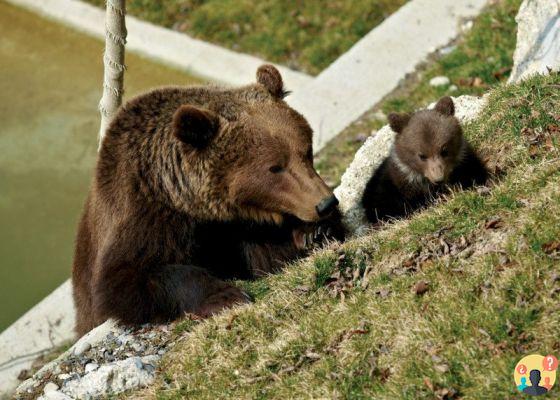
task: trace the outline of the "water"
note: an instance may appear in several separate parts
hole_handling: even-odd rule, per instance
[[[99,41],[0,1],[0,332],[70,276],[75,229],[88,188],[96,156],[99,116],[96,108],[101,95],[103,43]],[[167,84],[187,84],[195,81],[192,77],[128,53],[126,59],[128,69],[125,75],[126,98],[152,87]]]

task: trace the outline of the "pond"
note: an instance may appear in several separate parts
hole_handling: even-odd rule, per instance
[[[74,237],[77,223],[88,188],[96,156],[99,121],[97,105],[101,96],[103,43],[78,32],[0,1],[0,332],[70,276]],[[128,53],[126,59],[125,89],[127,98],[154,86],[194,83],[196,79],[180,72]]]

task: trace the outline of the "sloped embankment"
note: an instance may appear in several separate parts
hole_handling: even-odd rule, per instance
[[[411,218],[385,227],[366,236],[319,253],[287,269],[286,273],[247,285],[258,300],[254,305],[236,309],[202,324],[186,322],[178,345],[165,356],[158,384],[140,394],[160,398],[299,398],[303,397],[448,398],[504,398],[516,394],[511,375],[517,360],[526,354],[559,352],[560,342],[558,338],[560,282],[558,268],[560,254],[560,75],[546,77],[537,77],[515,86],[502,86],[492,92],[481,116],[466,127],[466,136],[485,154],[496,177],[492,186],[474,191],[455,191],[446,201]]]

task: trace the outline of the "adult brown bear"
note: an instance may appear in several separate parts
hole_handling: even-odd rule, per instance
[[[281,75],[273,66],[264,65],[257,72],[257,84],[235,89],[212,87],[168,88],[158,89],[133,99],[120,109],[109,126],[100,149],[94,179],[78,229],[73,270],[73,285],[77,316],[77,333],[81,335],[111,317],[127,324],[170,321],[186,312],[207,316],[233,304],[247,302],[248,298],[242,291],[223,279],[248,278],[276,270],[280,261],[289,261],[300,255],[302,224],[319,222],[336,212],[336,198],[315,171],[312,162],[312,132],[306,120],[283,101],[284,93]],[[337,217],[331,225],[341,234]]]

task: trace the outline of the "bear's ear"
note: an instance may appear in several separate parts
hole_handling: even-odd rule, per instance
[[[389,124],[392,130],[397,133],[401,133],[408,124],[410,120],[411,116],[410,114],[403,114],[391,113],[388,117]]]
[[[190,145],[196,149],[201,149],[207,146],[219,131],[220,124],[218,115],[209,110],[188,105],[182,105],[176,111],[173,116],[172,127],[173,135],[182,142]]]
[[[256,76],[257,76],[257,82],[265,87],[274,97],[282,99],[287,96],[290,92],[285,91],[283,85],[283,81],[279,71],[272,65],[268,64],[264,64],[258,68]]]
[[[435,107],[435,110],[440,113],[447,116],[453,116],[455,112],[455,107],[453,101],[450,96],[445,96],[438,101]]]

